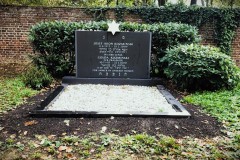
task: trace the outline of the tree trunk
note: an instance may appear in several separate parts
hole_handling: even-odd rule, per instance
[[[211,0],[210,4],[211,4],[212,7],[213,5],[213,0]]]
[[[166,1],[167,0],[158,0],[158,5],[161,6],[165,5]]]
[[[229,3],[229,4],[231,7],[232,9],[235,1],[236,0],[230,0]]]
[[[206,6],[209,7],[209,0],[205,0],[206,2]]]
[[[197,4],[197,0],[191,0],[190,6],[191,5],[196,5]]]

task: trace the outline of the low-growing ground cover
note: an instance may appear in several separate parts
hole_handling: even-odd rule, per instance
[[[43,118],[29,117],[28,112],[36,107],[52,90],[52,88],[45,92],[41,92],[30,98],[22,105],[11,105],[10,100],[5,99],[5,104],[8,104],[8,108],[11,106],[19,106],[15,110],[9,111],[5,114],[1,114],[0,123],[0,159],[160,159],[238,159],[240,155],[239,116],[238,112],[239,102],[239,86],[233,90],[226,91],[195,93],[184,98],[185,106],[192,113],[192,118],[154,118],[120,117],[98,118],[72,118],[68,117],[62,118]],[[7,88],[9,81],[1,81],[2,88]],[[8,86],[8,92],[18,92],[20,91]],[[216,119],[204,114],[206,113],[215,116],[221,123],[217,122]],[[174,96],[181,97],[176,91]],[[20,79],[11,79],[19,83]],[[205,113],[202,113],[200,108],[205,109]],[[196,106],[186,103],[194,103]],[[10,83],[12,87],[14,83]],[[3,98],[3,93],[0,97]],[[225,128],[221,127],[223,124]],[[220,107],[219,109],[214,109]]]
[[[36,94],[37,92],[37,91],[27,88],[24,84],[20,79],[21,78],[1,78],[0,81],[0,113],[3,112],[5,112],[14,108],[23,103],[26,99],[27,98],[32,96]]]
[[[225,147],[230,147],[231,145],[234,152],[235,150],[236,158],[240,158],[240,84],[232,90],[222,90],[214,92],[197,92],[191,95],[184,97],[185,102],[197,105],[201,107],[205,113],[209,114],[212,116],[217,118],[222,124],[226,128],[222,131],[226,133],[230,138],[227,144],[225,141]]]
[[[195,105],[202,106],[203,110],[207,113],[215,117],[220,121],[226,126],[230,128],[231,130],[235,131],[239,131],[240,129],[240,85],[237,86],[237,87],[232,90],[224,90],[213,92],[197,92],[184,98],[184,101]]]

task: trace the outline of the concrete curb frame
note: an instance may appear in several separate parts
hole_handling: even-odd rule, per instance
[[[71,82],[68,84],[64,83],[60,86],[55,89],[45,100],[41,102],[39,106],[37,106],[36,110],[31,111],[30,114],[31,116],[40,117],[109,117],[113,116],[118,117],[179,117],[177,118],[186,117],[191,117],[190,113],[181,105],[181,103],[174,98],[171,93],[166,90],[164,86],[160,85],[155,85],[156,84],[156,80],[151,82],[151,80],[147,81],[151,83],[145,83],[145,82],[142,84],[143,81],[135,81],[135,85],[133,80],[131,80],[131,84],[134,85],[153,86],[157,86],[157,87],[159,91],[166,99],[172,106],[176,113],[172,114],[173,113],[163,112],[152,113],[148,112],[116,112],[112,112],[82,111],[51,111],[47,110],[48,106],[50,106],[59,96],[66,88],[69,85],[80,84],[75,82],[79,79],[72,78],[76,81],[72,81],[72,79],[69,80],[69,76],[68,79],[63,80],[64,82]],[[119,78],[119,83],[118,85],[128,84],[129,81],[123,80],[122,82]],[[83,84],[90,84],[92,83],[80,83]],[[107,84],[111,83],[113,81],[109,81]],[[97,79],[92,80],[97,82]],[[81,81],[85,81],[86,82],[86,78],[85,80]],[[153,84],[153,85],[149,85],[149,84]]]

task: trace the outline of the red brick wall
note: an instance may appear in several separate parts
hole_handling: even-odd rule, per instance
[[[35,7],[5,6],[0,6],[0,63],[24,63],[28,62],[28,55],[32,53],[32,49],[28,41],[28,32],[30,27],[35,24],[42,21],[51,21],[55,20],[72,21],[88,21],[93,20],[91,16],[84,13],[84,9],[78,8],[68,8],[56,7],[52,8],[44,7]],[[201,43],[206,44],[214,45],[213,37],[213,28],[211,24],[207,24],[200,28],[199,32],[202,36],[203,41]],[[232,56],[237,63],[238,66],[240,66],[240,28],[238,28],[236,36],[233,43],[233,54]],[[137,16],[133,15],[126,15],[125,18],[126,21],[132,21],[139,22],[143,21]],[[106,14],[108,19],[114,19],[114,13],[110,11]]]
[[[233,48],[232,58],[235,60],[236,64],[240,67],[240,28],[239,26],[236,32],[234,40],[232,44]]]
[[[207,23],[205,24],[200,28],[199,29],[199,33],[201,37],[201,44],[206,45],[210,45],[214,46],[215,45],[214,40],[214,27],[213,29],[214,25],[211,23]]]
[[[45,21],[61,20],[66,21],[76,21],[87,20],[87,21],[91,20],[91,16],[86,15],[83,11],[83,9],[69,8],[54,8],[32,7],[6,7],[0,6],[0,62],[11,63],[16,63],[27,62],[28,53],[32,53],[32,49],[28,41],[28,32],[30,27],[38,22]]]

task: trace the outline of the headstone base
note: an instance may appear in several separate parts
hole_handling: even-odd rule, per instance
[[[162,84],[162,83],[161,79],[157,78],[149,79],[133,79],[113,78],[112,79],[108,78],[77,78],[73,76],[65,76],[67,77],[63,77],[62,82],[64,84],[95,84],[118,85],[133,85],[150,86],[154,86]]]

